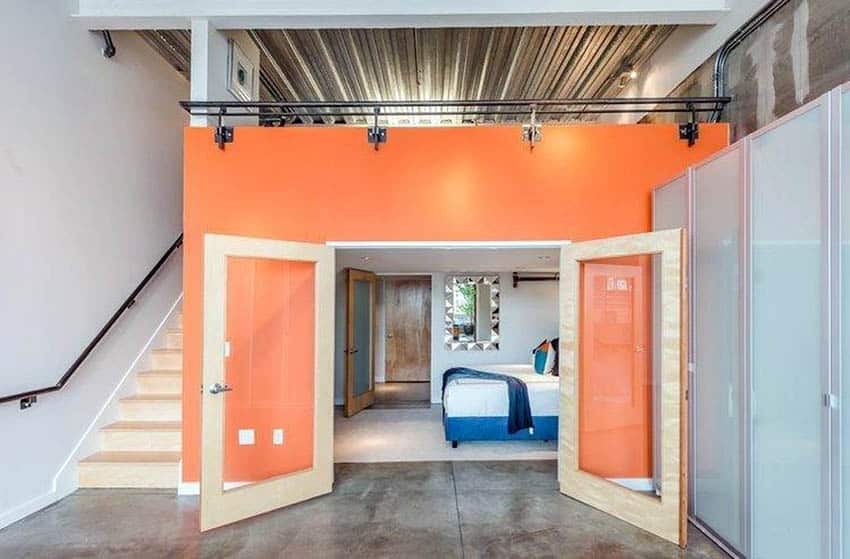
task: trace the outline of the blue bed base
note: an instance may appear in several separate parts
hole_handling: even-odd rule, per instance
[[[443,418],[445,437],[447,441],[451,441],[454,447],[459,441],[516,440],[558,440],[558,416],[533,416],[534,426],[533,433],[529,433],[529,430],[522,430],[512,434],[508,434],[507,423],[507,416],[501,417],[449,417],[444,414]]]

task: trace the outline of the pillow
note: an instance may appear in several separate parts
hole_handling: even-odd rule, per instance
[[[559,376],[559,352],[560,354],[559,338],[554,338],[550,344],[552,349],[551,353],[553,354],[553,364],[551,370],[551,374],[554,376]]]
[[[550,342],[545,338],[541,343],[532,350],[532,364],[536,373],[539,374],[545,374],[547,371],[547,366],[549,357],[552,353],[550,350]]]
[[[554,369],[557,358],[557,353],[554,344],[550,341],[549,347],[546,353],[546,359],[544,369],[544,374],[550,374]]]

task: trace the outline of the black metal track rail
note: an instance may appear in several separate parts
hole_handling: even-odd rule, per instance
[[[181,234],[162,256],[144,278],[110,318],[57,382],[53,385],[4,396],[0,396],[0,404],[13,401],[20,400],[22,409],[29,407],[37,395],[58,391],[64,387],[113,326],[117,322],[124,312],[134,305],[137,297],[162,267],[169,258],[183,243],[183,234]]]
[[[529,282],[560,281],[560,274],[556,272],[551,273],[533,272],[526,274],[521,274],[517,272],[512,273],[512,283],[514,288],[517,288],[520,283]]]
[[[416,101],[300,101],[278,102],[202,101],[181,101],[180,105],[191,115],[217,117],[238,117],[253,116],[264,117],[292,115],[293,111],[310,116],[366,117],[378,114],[382,117],[417,116],[488,116],[529,114],[533,111],[538,115],[629,114],[641,114],[649,112],[668,113],[710,113],[722,108],[732,98],[720,96],[697,97],[593,98],[543,99],[451,100]],[[449,109],[425,112],[420,109]]]

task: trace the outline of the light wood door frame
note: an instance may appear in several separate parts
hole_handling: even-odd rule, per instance
[[[348,268],[346,274],[347,297],[346,302],[346,343],[344,351],[345,359],[345,388],[344,411],[345,416],[350,417],[375,403],[375,350],[377,329],[376,324],[377,275],[371,272],[356,269]],[[370,316],[371,330],[369,355],[370,371],[370,389],[359,395],[355,395],[354,390],[355,373],[354,360],[355,353],[363,348],[355,348],[354,329],[354,287],[356,281],[370,281]]]
[[[407,275],[383,276],[383,298],[386,334],[384,342],[385,346],[385,368],[386,382],[431,382],[432,342],[431,323],[433,276],[424,275]],[[390,300],[389,291],[386,285],[395,281],[412,281],[421,282],[427,295],[427,308],[420,309],[424,315],[423,326],[426,340],[425,347],[427,354],[427,362],[424,366],[424,379],[418,380],[391,378],[391,372],[394,368],[395,361],[391,362],[391,354],[390,347],[399,342],[395,333],[391,332],[390,327],[389,310],[391,306],[387,304]]]
[[[559,429],[559,483],[561,492],[683,547],[687,544],[687,334],[686,243],[683,229],[669,230],[576,243],[562,246],[560,268],[560,357],[561,393]],[[639,493],[579,469],[579,439],[578,408],[579,404],[581,261],[630,256],[660,253],[662,356],[657,356],[661,361],[661,430],[661,498]]]
[[[335,282],[334,249],[323,245],[206,233],[204,240],[203,349],[202,355],[200,524],[201,532],[331,492],[333,481],[333,402],[334,294]],[[226,326],[227,263],[230,256],[309,262],[315,263],[315,316],[313,452],[312,468],[275,477],[226,491],[223,474],[225,409],[226,392],[214,394],[208,389],[216,383],[224,383]]]

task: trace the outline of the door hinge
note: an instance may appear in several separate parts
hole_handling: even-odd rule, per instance
[[[226,358],[230,357],[231,353],[231,345],[229,341],[225,341],[224,344],[224,357]]]

